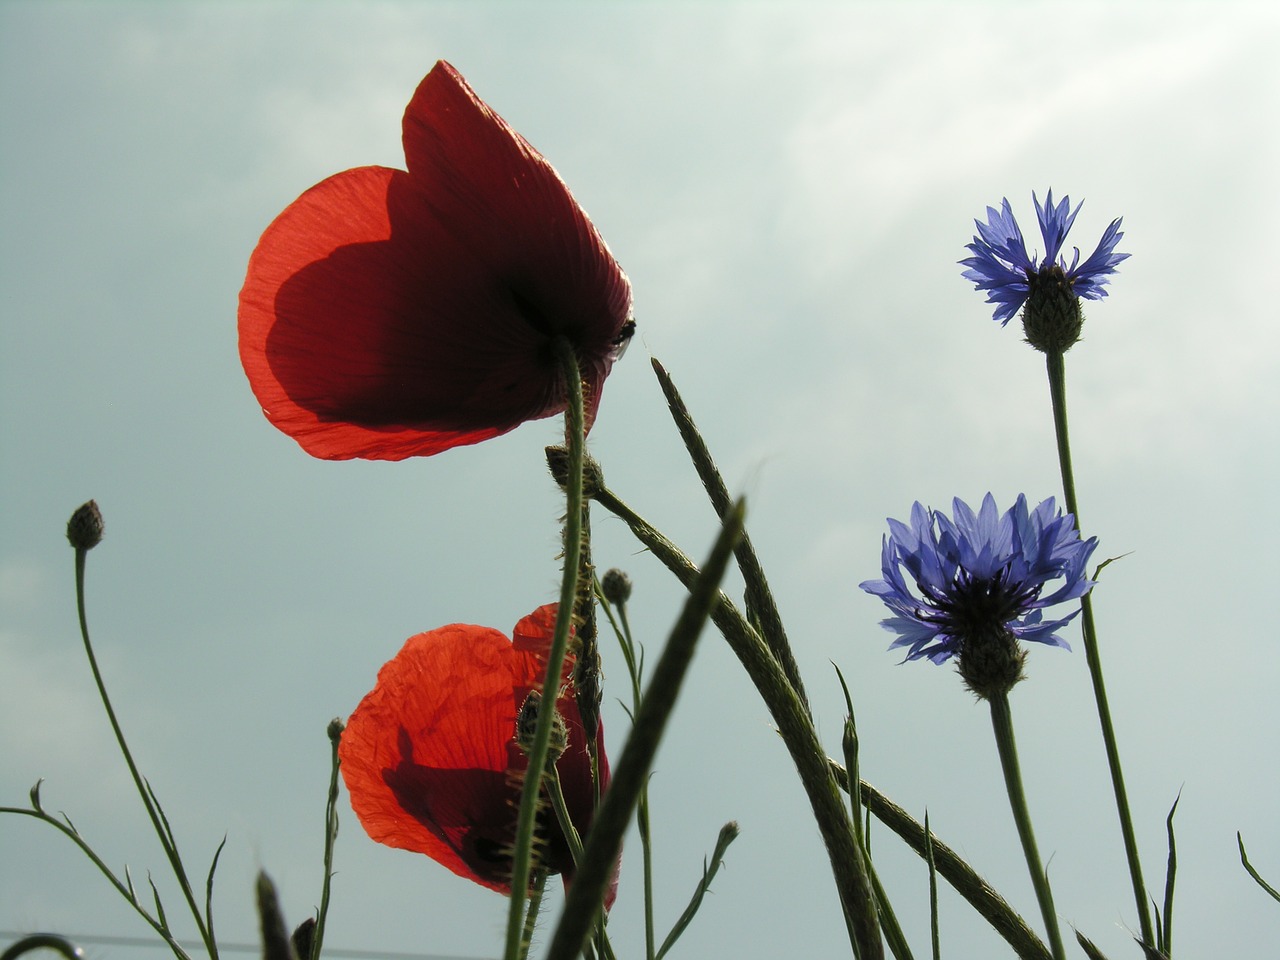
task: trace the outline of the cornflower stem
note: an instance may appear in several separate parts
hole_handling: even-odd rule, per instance
[[[517,820],[505,956],[506,960],[517,960],[520,953],[524,923],[524,903],[528,891],[537,808],[541,792],[542,772],[546,766],[558,688],[566,655],[580,568],[585,434],[581,377],[573,347],[563,338],[557,338],[553,344],[565,384],[567,404],[565,417],[568,460],[564,541],[563,575],[553,639],[547,658],[547,670],[533,742],[530,749]]]
[[[647,780],[639,794],[636,815],[641,844],[643,881],[646,960],[656,960],[657,954],[654,915],[652,850],[648,787]],[[627,614],[626,601],[617,603],[617,615],[615,619],[613,607],[604,596],[601,588],[596,590],[604,611],[619,641],[632,686],[632,718],[639,711],[642,700],[641,675],[641,658],[637,656],[636,649]]]
[[[836,667],[836,672],[846,700],[847,712],[842,746],[847,770],[851,772],[849,779],[850,788],[851,818],[857,842],[863,853],[869,878],[875,898],[877,914],[889,949],[896,960],[914,960],[911,950],[877,872],[868,846],[866,833],[862,825],[862,801],[860,788],[859,759],[859,743],[851,695],[842,672]]]
[[[1040,858],[1025,797],[1017,754],[1007,692],[998,692],[988,698],[996,742],[1013,815],[1037,899],[1040,907],[1055,960],[1066,960],[1065,950],[1059,928],[1050,886]]]
[[[865,862],[847,809],[827,765],[827,760],[806,707],[765,642],[721,590],[712,608],[711,618],[743,666],[764,701],[795,764],[828,853],[853,952],[861,960],[882,960],[884,948]],[[698,569],[683,552],[603,485],[594,493],[595,501],[627,523],[636,537],[688,588],[698,579]]]
[[[903,809],[863,779],[858,786],[862,802],[868,811],[893,832],[927,862],[932,861],[937,871],[1013,949],[1020,960],[1051,960],[1051,953],[1030,926],[998,892],[949,846]],[[833,760],[828,760],[829,766],[836,782],[842,790],[849,791],[849,777],[846,767]]]
[[[149,785],[142,776],[134,760],[114,710],[94,654],[87,623],[85,592],[86,548],[76,547],[75,552],[75,583],[78,619],[87,658],[101,699],[117,742],[120,748],[136,787],[196,924],[200,936],[212,960],[218,960],[218,952],[213,933],[211,914],[211,896],[214,871],[218,860],[216,854],[207,881],[206,911],[210,912],[207,920],[197,903],[169,824]]]
[[[1148,946],[1156,943],[1118,748],[1104,681],[1090,594],[1081,597],[1081,624],[1087,664],[1089,670],[1109,768],[1143,941]],[[1060,470],[1067,510],[1075,517],[1077,529],[1082,529],[1071,458],[1067,416],[1064,356],[1062,352],[1046,353],[1046,361]]]

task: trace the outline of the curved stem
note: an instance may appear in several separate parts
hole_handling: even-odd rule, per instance
[[[505,953],[506,960],[516,960],[520,955],[525,913],[524,906],[529,886],[536,815],[549,748],[556,699],[567,648],[577,590],[581,549],[581,527],[583,500],[583,467],[585,440],[582,381],[575,354],[567,339],[556,338],[554,345],[565,385],[567,405],[565,417],[568,457],[563,574],[557,615],[534,738],[529,751],[527,768],[519,808],[512,868],[511,893]]]
[[[884,949],[866,865],[845,803],[841,798],[807,709],[765,642],[722,591],[710,616],[747,672],[766,705],[795,764],[828,853],[853,952],[863,960],[881,960]],[[595,501],[627,523],[635,536],[688,588],[698,577],[698,569],[683,552],[605,487],[595,492]]]
[[[1059,929],[1050,886],[1040,859],[1023,788],[1007,696],[1004,691],[989,697],[995,737],[1013,815],[1055,960],[1065,960],[1065,950]]]
[[[1087,664],[1091,679],[1131,880],[1144,944],[1155,945],[1155,939],[1127,793],[1104,681],[1090,594],[1086,594],[1081,600],[1081,622]],[[1067,417],[1064,355],[1060,352],[1046,354],[1047,369],[1059,462],[1067,511],[1074,515],[1078,531],[1082,529],[1071,458]]]
[[[85,597],[85,573],[87,549],[78,547],[75,551],[75,583],[78,618],[86,655],[100,696],[116,739],[137,789],[197,926],[198,931],[212,960],[218,960],[217,948],[210,929],[197,903],[169,825],[149,785],[142,776],[133,758],[109,697],[91,644],[87,621]]]
[[[1050,952],[1024,919],[958,854],[907,812],[863,779],[859,784],[859,794],[867,810],[892,831],[922,858],[928,861],[932,858],[938,872],[987,922],[1010,945],[1021,960],[1051,960]],[[846,768],[833,760],[828,760],[833,776],[842,790],[849,790],[849,778]]]
[[[42,933],[27,936],[15,942],[0,955],[0,960],[15,960],[24,954],[38,950],[51,950],[71,960],[82,960],[85,956],[84,951],[67,938],[54,934]]]

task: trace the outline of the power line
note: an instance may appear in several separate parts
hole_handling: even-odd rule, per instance
[[[480,960],[480,958],[395,951],[384,951],[332,948],[325,946],[323,955],[340,960]],[[167,944],[158,939],[151,938],[91,934],[58,934],[73,943],[97,946],[120,946],[154,948],[167,948]],[[219,952],[255,954],[260,954],[262,948],[259,944],[219,942]],[[33,934],[25,931],[0,930],[0,939],[18,940]],[[203,943],[178,941],[184,949],[203,950]]]

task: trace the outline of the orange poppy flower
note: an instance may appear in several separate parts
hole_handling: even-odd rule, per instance
[[[404,114],[402,134],[408,172],[370,165],[339,173],[305,192],[269,225],[252,256],[239,303],[240,358],[267,419],[316,457],[396,460],[430,454],[497,436],[525,422],[563,412],[567,396],[551,342],[565,337],[577,353],[583,381],[588,426],[598,411],[602,384],[632,333],[630,281],[552,166],[478,97],[454,68],[441,60],[420,84]]]
[[[350,718],[339,745],[341,771],[356,814],[369,836],[380,843],[426,854],[459,875],[499,892],[510,893],[511,851],[527,759],[513,740],[518,711],[531,691],[542,686],[558,605],[539,607],[514,628],[514,642],[490,627],[452,624],[410,638],[396,657],[381,668],[375,689],[365,697]],[[581,719],[570,687],[571,659],[566,663],[557,708],[568,730],[568,746],[556,762],[568,810],[578,832],[584,836],[592,820],[596,793]],[[539,817],[540,861],[552,872],[572,876],[573,862],[554,813],[548,808]],[[602,791],[609,781],[602,730],[597,736]]]

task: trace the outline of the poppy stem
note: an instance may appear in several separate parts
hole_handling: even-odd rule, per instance
[[[1019,766],[1007,692],[999,691],[991,694],[987,699],[990,706],[995,737],[1013,816],[1055,960],[1067,960],[1061,936],[1049,881],[1042,864],[1035,839]]]
[[[299,960],[320,960],[330,899],[334,849],[339,827],[337,814],[339,769],[340,765],[338,750],[344,725],[342,720],[336,718],[328,724],[327,733],[331,747],[331,774],[326,805],[324,859],[324,877],[321,896],[309,956]]]
[[[1091,679],[1133,890],[1144,945],[1154,946],[1156,942],[1148,906],[1148,902],[1116,737],[1104,682],[1090,592],[1081,597],[1081,624],[1087,664]],[[1060,351],[1045,353],[1058,456],[1067,511],[1075,517],[1077,530],[1082,529],[1072,465],[1067,418],[1064,354]]]
[[[519,960],[525,960],[532,938],[543,897],[548,876],[546,869],[538,869],[534,876],[522,933],[522,946]]]
[[[508,960],[519,960],[524,923],[524,902],[528,894],[537,807],[550,744],[556,700],[577,596],[582,543],[581,526],[583,507],[583,469],[585,441],[582,382],[575,352],[567,339],[558,336],[553,345],[562,373],[566,396],[565,432],[568,457],[564,543],[563,575],[554,633],[547,659],[547,669],[533,742],[530,748],[518,814],[512,868],[511,895],[504,957]]]

